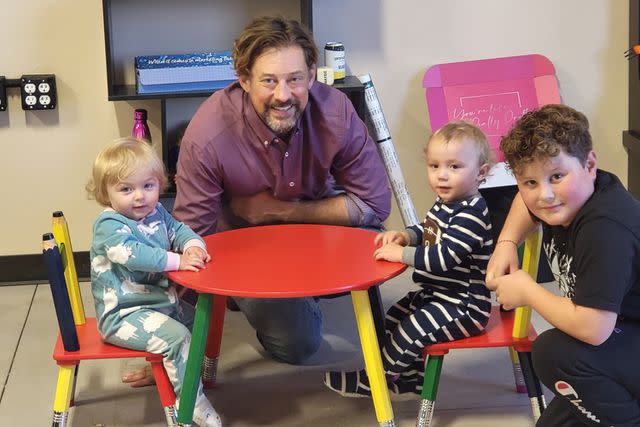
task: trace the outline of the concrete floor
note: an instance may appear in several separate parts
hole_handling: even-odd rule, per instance
[[[322,301],[325,316],[325,339],[319,352],[304,366],[292,366],[278,363],[265,356],[251,328],[240,313],[227,311],[217,388],[206,392],[222,418],[226,427],[294,426],[377,426],[371,399],[344,398],[326,389],[322,383],[323,371],[360,368],[363,364],[350,297]],[[57,330],[57,324],[48,282],[38,285],[0,286],[0,341],[0,377],[3,381],[0,403],[0,426],[45,426],[51,424],[51,410],[57,376],[57,368],[51,356]],[[513,427],[533,425],[528,396],[515,393],[512,371],[507,351],[503,349],[456,350],[445,358],[434,419],[435,426],[464,427]],[[164,416],[155,388],[132,389],[119,383],[122,373],[143,364],[144,360],[125,361],[109,360],[82,363],[76,390],[76,405],[71,411],[70,426],[164,426]],[[414,426],[419,402],[418,396],[392,397],[397,427]],[[381,293],[386,307],[413,287],[409,271],[382,286]],[[83,283],[82,290],[88,315],[93,315],[92,301],[88,283]],[[548,328],[548,324],[534,314],[533,324],[540,331]],[[547,402],[553,396],[547,391]]]

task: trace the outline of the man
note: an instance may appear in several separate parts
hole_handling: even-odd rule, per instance
[[[195,113],[182,140],[177,169],[177,194],[173,214],[201,235],[242,227],[278,223],[313,223],[378,228],[390,213],[390,193],[384,168],[374,143],[347,97],[339,91],[315,80],[318,53],[311,34],[297,22],[279,17],[261,17],[249,24],[234,43],[233,58],[238,81],[208,98]],[[275,359],[298,365],[316,352],[321,342],[322,316],[318,303],[314,298],[272,299],[234,298],[237,304],[257,333],[258,340]]]

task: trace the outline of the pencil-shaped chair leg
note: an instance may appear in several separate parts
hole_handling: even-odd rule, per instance
[[[429,355],[425,364],[425,372],[423,386],[421,395],[422,399],[420,405],[418,416],[416,423],[416,427],[427,427],[431,425],[433,416],[435,403],[444,356],[440,355],[436,356]]]
[[[70,403],[69,406],[71,407],[75,406],[75,394],[77,382],[78,373],[79,369],[79,364],[75,366],[73,381],[71,393]]]
[[[533,369],[531,354],[530,352],[518,352],[518,355],[528,392],[528,395],[530,399],[534,421],[537,421],[546,407],[545,398],[538,378]]]
[[[210,321],[209,330],[202,369],[202,381],[204,389],[209,389],[215,387],[217,378],[217,371],[220,352],[226,306],[227,296],[215,295],[213,301],[213,310]]]
[[[152,370],[156,385],[165,414],[168,427],[173,427],[177,426],[177,415],[175,406],[176,398],[173,387],[167,375],[162,362],[158,360],[149,360],[151,363]]]
[[[517,393],[527,393],[527,388],[524,379],[521,366],[518,358],[518,354],[513,347],[509,347],[509,353],[512,364],[515,383]]]
[[[67,425],[68,412],[73,383],[73,377],[75,369],[75,365],[66,365],[64,366],[60,366],[53,408],[53,412],[52,427],[63,427]]]

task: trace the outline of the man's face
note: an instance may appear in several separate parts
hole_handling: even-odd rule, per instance
[[[291,46],[279,49],[271,49],[266,51],[256,59],[248,76],[240,77],[239,81],[242,87],[249,95],[255,110],[267,126],[278,135],[283,135],[292,130],[307,104],[308,100],[308,92],[312,85],[315,78],[315,68],[309,69],[306,64],[303,50],[298,46]]]
[[[524,167],[516,177],[520,194],[529,210],[537,217],[549,225],[568,227],[582,207],[593,193],[597,167],[595,153],[591,150],[583,167],[578,159],[561,151],[559,155],[545,159],[540,159]]]

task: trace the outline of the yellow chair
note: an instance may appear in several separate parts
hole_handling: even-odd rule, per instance
[[[62,212],[58,211],[53,214],[53,233],[44,234],[42,243],[43,253],[60,328],[54,350],[53,357],[59,366],[59,372],[54,401],[52,427],[62,427],[67,425],[69,407],[74,405],[73,401],[80,360],[124,358],[146,358],[151,364],[156,384],[164,410],[167,423],[169,427],[177,426],[174,404],[176,399],[173,388],[162,363],[162,355],[123,348],[103,342],[97,328],[96,319],[85,317],[82,299],[79,288],[67,223]]]

